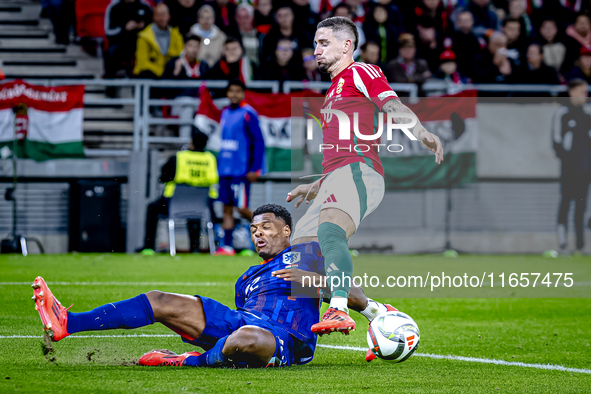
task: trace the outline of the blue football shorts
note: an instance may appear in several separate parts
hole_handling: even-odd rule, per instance
[[[200,295],[194,295],[201,299],[206,319],[206,325],[201,335],[198,339],[192,340],[181,338],[185,342],[200,347],[206,351],[212,348],[219,339],[227,336],[242,327],[250,325],[260,327],[272,333],[275,338],[276,344],[275,353],[266,367],[278,367],[289,366],[301,363],[296,361],[296,354],[305,347],[307,351],[309,348],[303,342],[289,334],[286,330],[279,326],[273,324],[245,311],[240,311],[232,309],[217,301]]]
[[[250,190],[250,183],[246,177],[230,177],[222,176],[219,181],[219,195],[218,200],[223,202],[226,205],[231,205],[241,209],[248,208],[249,204]]]

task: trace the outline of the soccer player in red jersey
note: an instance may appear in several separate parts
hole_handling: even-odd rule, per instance
[[[353,61],[353,53],[358,45],[358,35],[356,27],[347,17],[332,17],[324,20],[318,24],[315,39],[315,53],[319,71],[330,73],[332,84],[327,92],[323,108],[324,122],[322,151],[323,155],[323,174],[319,180],[311,184],[299,185],[287,195],[287,202],[296,201],[295,207],[314,200],[303,217],[298,221],[293,238],[293,244],[315,240],[319,241],[325,261],[325,265],[332,292],[330,306],[320,322],[312,326],[312,332],[322,334],[334,331],[345,331],[356,324],[348,315],[347,303],[352,281],[353,262],[348,248],[348,238],[355,233],[362,219],[376,209],[384,195],[384,173],[378,153],[379,141],[359,138],[358,134],[365,136],[375,136],[380,112],[392,115],[394,123],[413,125],[409,120],[416,119],[416,115],[400,101],[397,95],[391,88],[381,69],[377,66]],[[428,132],[418,120],[413,127],[405,127],[411,139],[420,140],[426,148],[434,153],[436,163],[440,164],[443,159],[443,149],[438,137]],[[342,139],[339,130],[342,120],[337,111],[345,114],[349,120],[350,128],[347,139]],[[370,301],[368,308],[377,307]]]

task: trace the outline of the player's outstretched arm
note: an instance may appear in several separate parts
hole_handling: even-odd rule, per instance
[[[412,134],[422,142],[424,146],[435,154],[435,160],[438,165],[443,161],[443,148],[439,138],[435,135],[427,131],[421,123],[417,120],[417,124],[412,128]],[[390,100],[382,106],[382,112],[389,113],[405,113],[414,114],[412,110],[405,105],[399,100]],[[401,124],[408,123],[408,118],[394,117],[394,123]]]
[[[324,293],[324,302],[329,303],[330,301],[330,289],[327,283],[327,278],[317,273],[303,270],[296,268],[288,268],[276,271],[271,274],[276,277],[282,278],[286,281],[292,281],[300,284],[301,285],[321,287]],[[352,284],[348,300],[348,308],[360,312],[366,308],[369,300],[366,296],[362,288]],[[304,277],[306,278],[305,283],[304,282]]]

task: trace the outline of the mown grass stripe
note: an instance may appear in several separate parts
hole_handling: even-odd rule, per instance
[[[575,373],[591,374],[591,369],[572,368],[559,365],[530,363],[517,362],[513,362],[502,360],[481,358],[446,355],[441,355],[426,353],[415,353],[414,356],[428,358],[489,364],[530,368],[545,370],[552,370]],[[66,338],[76,338],[80,339],[89,338],[99,339],[100,338],[155,338],[178,337],[178,335],[164,334],[132,334],[128,335],[72,335]],[[330,349],[366,352],[368,348],[359,347],[318,344],[318,347]],[[44,336],[22,335],[2,335],[0,339],[42,339]]]

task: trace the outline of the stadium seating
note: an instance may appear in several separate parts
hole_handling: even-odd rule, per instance
[[[106,38],[104,30],[104,19],[105,11],[111,0],[77,0],[75,5],[76,7],[76,21],[77,33],[80,38],[84,38],[94,40],[97,42],[97,48],[106,48],[108,44]]]
[[[83,52],[81,48],[75,45],[63,46],[54,43],[51,24],[48,19],[40,19],[40,4],[25,0],[13,1],[0,1],[0,57],[3,64],[2,69],[8,79],[22,78],[27,79],[40,79],[57,78],[80,79],[100,77],[102,73],[102,64]]]

